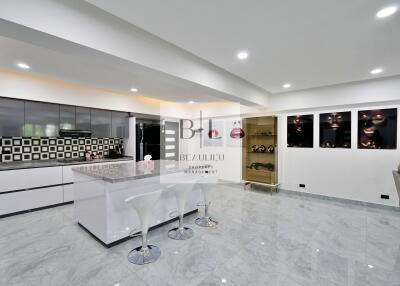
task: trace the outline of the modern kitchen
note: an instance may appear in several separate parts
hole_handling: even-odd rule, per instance
[[[237,1],[186,3],[179,1],[129,1],[5,0],[0,2],[0,285],[21,286],[88,285],[105,286],[145,285],[269,285],[273,286],[364,285],[400,285],[400,156],[400,115],[400,72],[397,31],[400,26],[398,5],[387,1],[318,3]]]

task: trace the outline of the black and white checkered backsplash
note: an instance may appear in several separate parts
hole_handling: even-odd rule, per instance
[[[35,160],[63,159],[84,157],[84,152],[89,151],[96,155],[108,156],[109,150],[113,149],[123,143],[121,138],[65,138],[31,137],[0,137],[0,162],[26,161]]]

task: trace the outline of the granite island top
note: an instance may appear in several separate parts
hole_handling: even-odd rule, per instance
[[[45,160],[29,161],[7,162],[0,163],[0,171],[16,170],[21,169],[39,168],[50,167],[68,166],[72,165],[91,164],[111,162],[126,161],[132,161],[134,157],[124,156],[126,157],[111,159],[112,158],[94,160],[90,161],[85,161],[77,159],[73,159],[69,160],[70,159],[58,160]]]
[[[112,183],[117,183],[131,180],[135,180],[140,179],[157,176],[179,172],[187,169],[187,164],[178,161],[166,160],[154,160],[154,167],[148,167],[141,165],[137,162],[123,162],[115,164],[108,164],[96,166],[97,165],[89,166],[85,166],[73,168],[73,171],[95,178],[103,180]]]

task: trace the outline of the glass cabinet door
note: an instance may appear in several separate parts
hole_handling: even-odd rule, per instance
[[[91,123],[90,108],[80,107],[76,107],[76,121],[75,126],[77,130],[91,130]]]
[[[246,118],[243,125],[245,134],[242,147],[243,180],[250,182],[255,182],[270,185],[274,185],[278,184],[278,172],[277,135],[277,118],[272,116],[260,117]]]
[[[24,116],[24,101],[20,100],[10,99],[4,98],[0,98],[0,137],[4,137],[23,136]]]
[[[125,112],[117,112],[113,111],[112,114],[112,119],[111,136],[115,138],[128,138],[129,136],[129,114]]]
[[[74,130],[75,129],[76,115],[76,106],[60,105],[60,129]]]
[[[29,137],[53,137],[58,136],[59,130],[59,105],[55,104],[36,102],[26,101],[25,106],[25,115],[24,136]]]
[[[102,110],[98,109],[91,109],[91,124],[92,136],[96,138],[106,138],[111,136],[111,111]]]

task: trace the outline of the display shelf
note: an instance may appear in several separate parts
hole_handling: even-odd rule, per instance
[[[272,116],[262,117],[246,118],[244,121],[244,130],[246,135],[243,141],[243,170],[242,172],[244,181],[248,183],[252,182],[272,186],[276,186],[277,184],[277,138],[277,118]],[[272,152],[258,152],[250,151],[254,145],[262,145],[267,148],[272,145],[276,149]],[[268,164],[269,166],[273,165],[273,171],[261,168],[259,170],[247,168],[255,163]],[[265,134],[259,134],[261,133],[267,133]]]
[[[249,151],[246,153],[253,154],[274,154],[274,152],[255,152]]]

